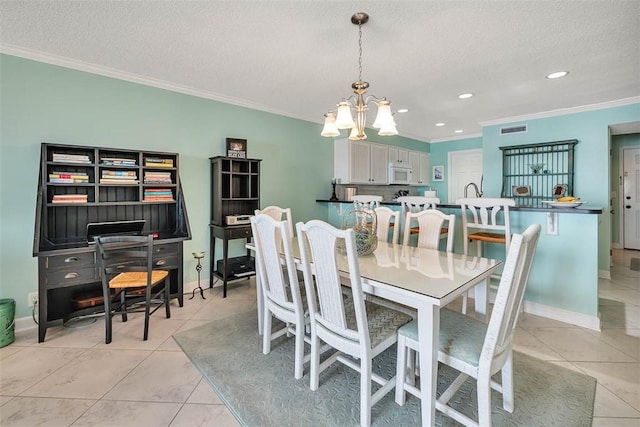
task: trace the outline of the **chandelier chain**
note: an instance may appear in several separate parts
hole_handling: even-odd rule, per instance
[[[362,23],[358,23],[359,31],[359,74],[358,81],[362,82]]]

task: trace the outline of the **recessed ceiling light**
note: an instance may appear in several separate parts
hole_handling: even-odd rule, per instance
[[[463,130],[455,130],[454,133],[459,134],[459,133],[463,133]]]
[[[555,79],[564,77],[569,73],[566,71],[558,71],[560,72],[555,72],[550,74],[546,76],[546,78],[551,79]]]
[[[473,94],[471,93],[463,93],[458,96],[459,99],[467,99],[473,97]]]
[[[407,108],[401,108],[403,109],[398,109],[397,112],[400,113],[405,113],[409,111]]]
[[[445,126],[445,123],[441,122],[435,124],[436,127],[440,127]]]

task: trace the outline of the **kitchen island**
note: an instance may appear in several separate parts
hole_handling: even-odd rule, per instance
[[[525,296],[524,311],[530,313],[600,331],[600,322],[598,308],[598,228],[603,208],[584,205],[576,208],[539,208],[527,206],[518,206],[511,208],[510,216],[512,232],[521,234],[531,223],[539,223],[543,227]],[[353,203],[348,201],[316,200],[317,204],[326,206],[326,220],[335,226],[341,226],[343,215],[352,209]],[[437,208],[448,214],[456,214],[455,241],[454,252],[462,253],[462,229],[460,215],[460,206],[455,204],[440,204]],[[504,248],[498,245],[486,245],[484,256],[505,260]],[[401,204],[390,200],[380,203],[384,206],[399,210]]]

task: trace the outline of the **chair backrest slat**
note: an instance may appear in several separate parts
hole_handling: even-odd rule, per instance
[[[407,212],[406,217],[405,224],[409,224],[413,221],[417,222],[419,230],[418,235],[418,242],[416,246],[429,249],[438,249],[441,235],[441,230],[445,222],[448,222],[447,229],[447,244],[446,248],[447,252],[453,251],[455,223],[455,214],[448,215],[436,209],[428,209],[417,213]],[[408,245],[410,240],[411,232],[410,227],[405,227],[403,241],[403,245]]]
[[[100,277],[104,277],[107,281],[115,275],[126,272],[148,272],[148,283],[151,279],[151,273],[153,269],[153,235],[146,236],[95,236],[94,239],[96,243],[96,254]]]
[[[357,208],[359,204],[369,208],[374,209],[380,206],[380,202],[381,202],[383,198],[382,196],[368,195],[355,195],[351,198],[354,204],[354,208]]]
[[[322,326],[337,336],[344,337],[360,343],[370,349],[370,341],[356,249],[353,229],[340,230],[320,220],[311,220],[305,224],[301,223],[297,224],[298,237],[310,313]],[[337,251],[345,250],[349,273],[349,278],[357,329],[353,329],[347,323],[347,313],[339,270]]]
[[[390,228],[393,228],[392,232],[391,243],[398,243],[399,230],[400,226],[400,212],[386,207],[379,207],[374,209],[377,217],[377,229],[376,234],[378,240],[388,242]]]
[[[255,210],[255,215],[261,214],[265,214],[277,221],[287,221],[289,230],[289,235],[294,237],[294,226],[292,218],[291,209],[289,208],[282,208],[278,206],[272,206],[274,205],[265,207],[261,210]]]
[[[275,220],[269,214],[257,214],[251,220],[253,237],[256,250],[257,266],[260,275],[262,290],[269,299],[292,311],[302,307],[299,285],[291,244],[290,226],[288,221]],[[284,256],[284,266],[282,261]]]

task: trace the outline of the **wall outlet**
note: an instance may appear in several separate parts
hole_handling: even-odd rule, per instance
[[[34,307],[38,302],[38,292],[30,292],[28,295],[28,307]]]

